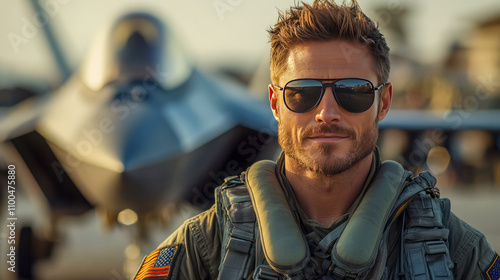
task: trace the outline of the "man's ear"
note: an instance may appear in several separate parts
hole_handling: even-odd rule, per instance
[[[390,108],[393,96],[392,85],[391,83],[387,83],[382,89],[379,107],[379,122],[383,120],[387,114]]]
[[[274,116],[277,121],[279,122],[278,107],[277,103],[278,101],[277,97],[277,93],[275,90],[274,86],[271,84],[268,85],[269,96],[270,106]]]

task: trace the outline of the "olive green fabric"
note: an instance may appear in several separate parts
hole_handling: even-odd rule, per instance
[[[221,258],[220,254],[221,238],[219,235],[219,230],[216,213],[215,205],[208,210],[188,220],[159,246],[158,248],[162,248],[174,244],[181,244],[183,251],[175,258],[181,258],[176,261],[177,267],[171,267],[171,279],[199,280],[200,279],[217,279],[219,263]]]
[[[261,241],[267,261],[276,270],[282,273],[291,274],[300,271],[306,265],[309,254],[308,248],[305,240],[289,207],[283,192],[279,186],[275,171],[276,163],[268,160],[255,163],[247,170],[246,179],[248,188],[254,207],[259,226]]]
[[[491,265],[496,255],[496,253],[488,242],[483,234],[458,218],[457,216],[452,213],[450,217],[450,235],[448,240],[450,248],[450,253],[452,261],[455,265],[454,276],[455,274],[455,279],[486,279],[483,272]]]
[[[215,207],[212,208],[191,219],[187,220],[183,225],[162,243],[158,248],[162,248],[170,245],[179,244],[183,246],[183,252],[176,256],[177,260],[171,270],[171,280],[217,279],[218,269],[221,259],[220,254],[221,236],[216,214]],[[455,279],[469,280],[486,279],[483,273],[493,261],[496,254],[484,236],[479,232],[451,213],[449,225],[450,233],[448,240],[451,258],[454,264],[454,275]],[[359,205],[360,199],[356,200],[348,212],[330,225],[322,225],[308,218],[298,204],[284,174],[283,155],[277,162],[278,178],[292,211],[300,217],[302,231],[307,234],[314,231],[319,241],[327,234],[348,219],[350,214]],[[399,241],[401,225],[401,219],[397,219],[386,233],[389,235],[388,242],[388,253],[387,266],[390,279],[394,279],[394,270],[399,251]],[[376,152],[365,188],[369,188],[373,176],[377,170],[379,162],[378,154]]]
[[[401,192],[406,178],[404,169],[398,163],[390,161],[386,161],[381,166],[378,174],[383,174],[383,176],[376,176],[372,185],[368,190],[363,200],[353,214],[334,249],[334,253],[340,262],[351,267],[360,268],[365,268],[375,261],[381,237],[388,218],[392,211],[392,208],[400,192]],[[388,174],[394,175],[392,176],[385,176]]]

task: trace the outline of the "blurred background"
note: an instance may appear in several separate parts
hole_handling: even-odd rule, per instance
[[[280,153],[275,138],[275,124],[267,104],[269,52],[267,29],[277,21],[277,9],[284,10],[295,2],[291,0],[132,1],[25,0],[2,2],[0,12],[0,162],[2,225],[8,218],[7,172],[10,165],[16,165],[16,274],[8,271],[8,237],[13,234],[3,227],[1,234],[0,279],[130,279],[145,254],[152,250],[185,220],[210,206],[213,201],[213,189],[222,182],[223,177],[239,173],[255,160],[275,157]],[[391,81],[394,87],[393,105],[387,118],[381,122],[379,145],[383,159],[397,160],[416,174],[428,169],[437,177],[442,196],[452,199],[452,211],[485,234],[494,248],[500,251],[500,119],[500,6],[497,0],[456,1],[358,0],[365,13],[378,23],[391,48]]]

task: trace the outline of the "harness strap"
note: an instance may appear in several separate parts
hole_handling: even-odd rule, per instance
[[[225,252],[221,265],[218,279],[223,280],[229,280],[242,279],[247,277],[250,266],[253,266],[252,261],[253,249],[255,242],[254,229],[255,225],[255,215],[253,211],[251,201],[245,186],[238,181],[230,181],[236,178],[229,178],[225,183],[220,193],[224,205],[222,211],[225,211],[225,226],[220,228],[225,230],[224,235],[223,253]]]
[[[224,265],[221,270],[219,274],[219,279],[223,280],[242,279],[245,271],[245,266],[249,259],[250,255],[250,251],[254,242],[253,239],[253,235],[248,232],[240,231],[234,228],[230,235],[228,243],[226,247],[226,254],[224,258]]]
[[[260,265],[255,269],[252,280],[278,280],[282,279],[281,275],[272,269],[272,267],[267,264],[262,264],[264,265]]]
[[[402,245],[405,253],[403,257],[405,275],[407,279],[413,279],[417,280],[422,279],[440,280],[453,279],[452,271],[453,265],[450,258],[447,242],[449,231],[446,227],[449,213],[449,203],[443,203],[443,208],[440,200],[429,196],[429,192],[421,192],[411,201],[406,210],[406,219],[404,231],[404,244]]]
[[[344,230],[347,224],[347,221],[346,221],[340,225],[334,229],[334,230],[329,233],[319,242],[318,246],[323,252],[327,253],[331,252],[330,251],[331,246],[335,243],[340,236]]]

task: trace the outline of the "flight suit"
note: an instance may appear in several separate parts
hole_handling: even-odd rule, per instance
[[[159,246],[157,250],[145,257],[135,279],[149,279],[146,277],[158,277],[153,279],[217,279],[221,260],[221,247],[222,235],[217,218],[215,204],[212,208],[188,220]],[[451,260],[454,264],[453,273],[454,279],[500,279],[500,259],[486,239],[481,233],[451,213],[449,220],[449,236],[448,241]],[[355,201],[347,213],[330,225],[323,225],[313,220],[309,219],[300,207],[284,174],[284,160],[282,156],[277,163],[279,181],[282,186],[291,209],[298,215],[303,231],[308,233],[313,239],[320,240],[325,236],[347,220],[360,202],[362,195]],[[391,238],[388,245],[389,253],[386,266],[389,270],[389,280],[394,278],[396,260],[400,251],[398,238]],[[379,169],[380,159],[376,152],[362,193],[363,195],[370,186],[371,179]],[[157,255],[167,255],[168,266],[155,265]],[[389,234],[396,236],[401,235],[396,225]],[[155,274],[155,269],[160,272]]]

